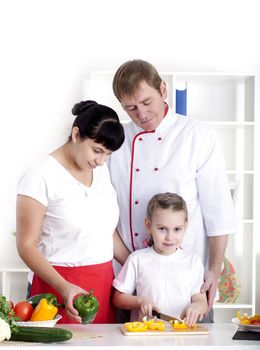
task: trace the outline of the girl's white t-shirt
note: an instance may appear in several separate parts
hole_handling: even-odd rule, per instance
[[[126,262],[113,282],[113,286],[122,293],[132,294],[136,291],[136,296],[143,296],[151,300],[159,308],[161,312],[172,316],[179,317],[183,310],[191,301],[192,296],[199,293],[204,280],[204,268],[201,259],[196,255],[179,249],[174,253],[170,255],[161,255],[155,252],[152,246],[147,248],[138,250],[132,253],[128,258]],[[137,310],[133,310],[131,316],[131,320],[138,320],[138,315]]]
[[[76,179],[52,156],[48,156],[43,161],[27,170],[18,183],[18,194],[28,196],[43,204],[46,208],[46,212],[39,236],[39,242],[38,247],[47,259],[52,265],[67,266],[81,266],[97,264],[112,260],[113,256],[113,234],[118,222],[119,212],[116,193],[111,183],[109,173],[106,164],[98,167],[93,170],[93,180],[90,187],[85,186]]]

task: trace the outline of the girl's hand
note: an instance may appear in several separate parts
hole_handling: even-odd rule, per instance
[[[140,304],[139,312],[139,316],[141,319],[145,316],[152,318],[153,317],[152,312],[154,310],[158,312],[160,312],[160,311],[154,304],[151,300],[144,298],[142,298]]]
[[[204,315],[200,312],[196,306],[192,304],[186,307],[186,308],[182,313],[180,317],[180,318],[184,320],[185,323],[190,327],[194,324],[195,324],[197,320],[201,321]]]

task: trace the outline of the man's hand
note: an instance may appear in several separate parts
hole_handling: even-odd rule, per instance
[[[207,292],[208,310],[206,314],[207,316],[212,308],[215,296],[216,291],[218,286],[218,280],[222,265],[223,258],[225,253],[228,241],[228,235],[223,235],[221,236],[213,236],[209,237],[209,265],[208,263],[209,268],[204,277],[205,281],[201,288],[201,292]]]
[[[208,309],[206,315],[208,315],[208,314],[212,308],[214,301],[215,296],[218,285],[218,276],[215,272],[208,270],[205,274],[205,280],[201,287],[200,292],[202,293],[206,293],[207,295]]]

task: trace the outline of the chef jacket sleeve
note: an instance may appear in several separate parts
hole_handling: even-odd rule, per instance
[[[203,140],[200,148],[197,171],[197,181],[199,200],[208,236],[215,236],[234,233],[235,229],[235,218],[233,205],[227,177],[224,159],[214,131],[212,128],[207,128],[201,136],[200,134],[200,140]]]
[[[38,201],[42,204],[47,207],[48,201],[46,184],[44,179],[41,174],[36,170],[38,169],[30,168],[32,169],[28,169],[18,182],[18,187],[17,194],[19,194],[27,196],[32,198]]]
[[[202,261],[199,256],[195,255],[193,257],[193,261],[192,266],[193,272],[192,274],[193,278],[191,286],[191,294],[192,296],[196,294],[200,293],[200,289],[204,281],[204,267]]]

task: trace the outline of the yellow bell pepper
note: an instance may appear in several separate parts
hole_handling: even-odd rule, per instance
[[[136,322],[126,322],[124,325],[127,331],[132,332],[142,332],[147,330],[148,328],[147,324],[146,324],[142,322],[134,321]]]
[[[250,324],[250,321],[248,316],[247,313],[241,314],[241,313],[239,310],[236,315],[240,322],[240,324]]]
[[[256,324],[260,323],[260,314],[257,314],[253,316],[248,316],[247,313],[241,314],[241,313],[239,310],[236,315],[236,316],[239,320],[241,325],[242,324]]]
[[[197,325],[195,322],[191,327],[186,324],[187,323],[177,321],[177,320],[174,321],[170,321],[170,323],[174,329],[181,329],[196,328],[197,326]]]
[[[147,322],[148,328],[150,330],[157,330],[161,331],[165,330],[166,327],[164,322],[163,321],[151,319],[151,320]]]
[[[255,314],[257,315],[252,316],[250,319],[251,322],[254,321],[260,322],[260,314]]]
[[[58,312],[58,308],[51,303],[48,303],[47,299],[44,298],[40,300],[40,301],[34,310],[31,316],[30,320],[33,321],[45,321],[54,319],[54,318]]]

